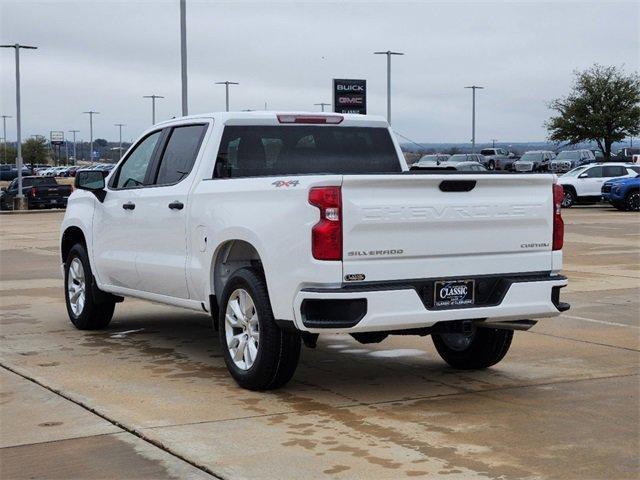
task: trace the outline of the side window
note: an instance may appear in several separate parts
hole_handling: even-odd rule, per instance
[[[117,173],[117,177],[114,185],[116,189],[129,188],[143,185],[147,170],[157,144],[161,135],[161,131],[157,131],[148,136],[134,149],[121,166]]]
[[[594,167],[588,169],[584,172],[588,178],[598,178],[602,177],[602,172],[603,168],[601,167]]]
[[[188,125],[173,128],[169,138],[160,163],[155,183],[157,185],[176,184],[190,173],[196,159],[206,127],[206,125]]]
[[[616,177],[623,176],[627,174],[626,169],[622,166],[607,166],[603,167],[604,171],[603,176],[606,177]]]

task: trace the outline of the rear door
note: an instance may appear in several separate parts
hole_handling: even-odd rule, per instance
[[[541,272],[551,270],[552,216],[552,177],[548,175],[435,175],[415,174],[416,175],[344,176],[342,187],[343,215],[343,266],[345,275],[364,274],[367,281],[378,281],[508,273],[513,272]]]
[[[577,193],[580,196],[599,196],[601,193],[601,189],[602,185],[606,179],[603,176],[603,167],[599,166],[595,166],[585,170],[584,172],[580,174],[578,178]]]
[[[166,138],[159,154],[154,161],[149,186],[141,190],[136,203],[137,222],[143,235],[143,247],[138,250],[136,257],[136,265],[140,278],[140,289],[147,292],[184,299],[189,299],[186,272],[187,244],[187,217],[189,193],[194,177],[192,173],[208,124],[203,122],[178,125],[167,129]]]

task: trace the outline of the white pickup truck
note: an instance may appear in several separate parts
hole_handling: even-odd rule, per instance
[[[559,292],[568,282],[560,273],[562,265],[563,223],[560,213],[562,190],[551,175],[502,175],[489,172],[410,172],[389,126],[381,117],[356,115],[254,112],[207,114],[176,119],[153,126],[130,148],[112,172],[79,171],[61,229],[61,250],[68,315],[78,329],[96,329],[108,326],[116,303],[128,296],[211,313],[229,372],[242,387],[257,390],[277,388],[294,376],[302,343],[313,348],[319,333],[345,333],[364,343],[380,342],[390,334],[431,335],[441,358],[457,369],[482,369],[498,363],[506,354],[515,330],[526,330],[535,323],[534,318],[555,316],[570,306],[560,301]]]

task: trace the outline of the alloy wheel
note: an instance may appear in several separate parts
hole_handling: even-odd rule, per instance
[[[77,257],[72,260],[68,270],[67,281],[67,293],[70,307],[74,316],[78,316],[83,312],[86,296],[86,281],[84,269],[82,263],[78,257]]]
[[[233,291],[228,300],[225,315],[225,334],[227,346],[231,359],[237,367],[243,370],[248,370],[253,366],[258,354],[260,338],[258,316],[254,302],[250,295],[246,290],[240,288]]]
[[[639,211],[640,209],[640,192],[632,192],[629,196],[627,200],[627,209],[631,211]]]

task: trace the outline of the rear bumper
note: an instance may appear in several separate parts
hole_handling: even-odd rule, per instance
[[[486,277],[496,280],[495,289],[499,290],[486,296],[484,305],[449,309],[438,309],[429,306],[428,289],[431,280],[410,281],[404,284],[348,285],[342,288],[318,288],[301,290],[296,296],[294,302],[295,325],[300,330],[315,333],[330,332],[354,333],[358,332],[403,330],[430,327],[439,322],[478,319],[505,321],[557,316],[570,307],[559,300],[559,289],[567,285],[566,277],[535,274],[512,277]]]

